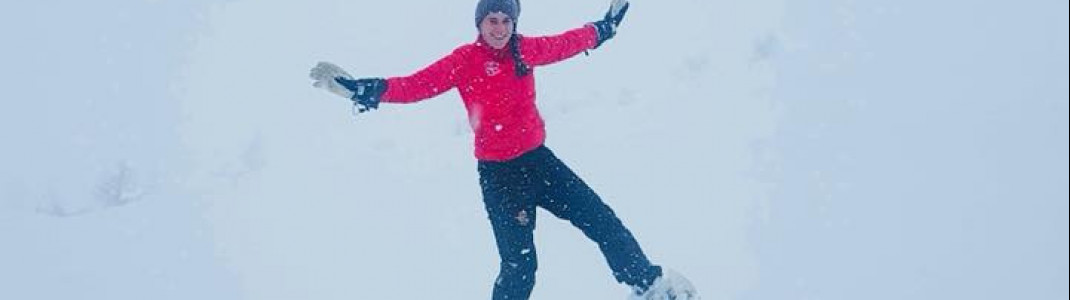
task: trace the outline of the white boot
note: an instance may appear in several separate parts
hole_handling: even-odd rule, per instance
[[[690,281],[678,273],[670,269],[662,267],[662,276],[658,277],[650,287],[644,292],[636,290],[629,296],[628,300],[699,300],[701,299]]]

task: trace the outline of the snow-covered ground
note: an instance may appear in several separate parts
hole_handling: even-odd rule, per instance
[[[548,145],[590,183],[631,228],[653,260],[688,275],[706,299],[1066,299],[1068,295],[1068,11],[1066,2],[886,1],[634,1],[618,36],[603,48],[537,71],[539,104],[548,125]],[[476,37],[471,15],[476,1],[194,1],[45,1],[8,4],[0,12],[3,107],[0,122],[0,299],[487,299],[498,261],[482,206],[467,120],[456,92],[413,105],[392,105],[354,118],[346,101],[311,87],[307,70],[319,60],[333,61],[357,76],[404,76]],[[536,236],[541,270],[532,299],[623,299],[627,289],[615,283],[596,247],[568,224],[542,212]],[[554,34],[600,17],[610,1],[525,1],[519,27],[527,35]]]

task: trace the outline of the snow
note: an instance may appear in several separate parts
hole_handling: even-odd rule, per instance
[[[638,238],[650,258],[687,276],[706,299],[1066,299],[1068,295],[1068,89],[1067,2],[867,1],[796,2],[777,0],[738,2],[662,0],[634,1],[618,35],[599,50],[538,70],[538,102],[548,127],[548,145],[602,196]],[[369,114],[352,115],[349,101],[312,87],[307,72],[318,61],[332,61],[358,77],[407,75],[477,36],[470,20],[473,3],[445,1],[362,3],[336,0],[290,1],[109,2],[19,3],[0,11],[3,53],[0,166],[0,299],[486,299],[499,266],[493,237],[481,202],[468,118],[456,90],[414,105],[385,105]],[[540,264],[534,299],[623,299],[628,289],[615,283],[597,247],[570,225],[538,210],[537,250]],[[553,0],[527,3],[518,25],[528,35],[556,33],[601,17],[610,3]]]

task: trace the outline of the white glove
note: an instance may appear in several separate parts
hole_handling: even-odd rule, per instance
[[[616,17],[620,15],[621,14],[621,10],[628,4],[628,0],[613,0],[609,13],[612,17]],[[618,24],[614,24],[615,27]]]
[[[322,88],[330,92],[348,99],[352,99],[354,95],[354,91],[351,91],[335,81],[336,76],[351,80],[354,78],[340,67],[328,62],[320,62],[310,70],[310,78],[314,80],[313,87]]]
[[[597,40],[595,47],[597,49],[605,42],[615,36],[617,28],[623,19],[624,15],[628,11],[629,4],[627,0],[613,0],[611,6],[602,19],[594,22],[592,22],[598,33]]]

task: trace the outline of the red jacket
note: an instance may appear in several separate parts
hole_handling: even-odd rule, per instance
[[[529,75],[522,77],[516,75],[513,57],[508,47],[498,50],[492,48],[479,38],[475,42],[458,47],[453,52],[412,75],[387,79],[387,90],[382,96],[381,101],[392,103],[412,103],[439,95],[454,88],[458,88],[468,113],[468,117],[475,136],[475,155],[478,160],[502,161],[514,158],[541,145],[545,139],[544,123],[535,105],[534,71],[536,67],[553,63],[566,59],[595,46],[597,38],[596,28],[587,25],[554,36],[536,37],[520,37],[520,52],[524,62],[533,69]]]

